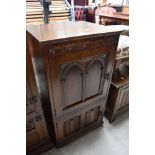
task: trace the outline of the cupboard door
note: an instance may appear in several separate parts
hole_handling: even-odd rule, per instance
[[[92,57],[85,57],[87,58],[66,62],[61,60],[61,61],[52,60],[51,73],[52,80],[53,90],[54,103],[56,111],[56,116],[58,117],[62,115],[63,113],[67,113],[70,112],[94,102],[102,98],[106,97],[108,88],[110,74],[107,74],[108,54],[102,54],[104,55],[100,55]],[[111,69],[111,67],[108,68]]]
[[[103,115],[105,109],[105,105],[106,105],[104,100],[100,100],[102,101],[97,102],[94,104],[90,105],[90,106],[80,110],[64,116],[57,119],[57,124],[58,130],[57,128],[58,136],[58,140],[57,138],[58,144],[59,144],[63,143],[72,139],[77,136],[81,133],[89,128],[90,128],[94,126],[102,123]]]

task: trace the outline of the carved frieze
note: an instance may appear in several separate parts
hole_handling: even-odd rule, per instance
[[[92,38],[88,40],[82,40],[74,42],[67,42],[61,46],[59,45],[61,44],[56,45],[58,44],[53,44],[53,46],[54,47],[50,48],[50,54],[53,55],[53,56],[58,54],[58,55],[62,53],[74,53],[83,51],[87,50],[91,50],[93,49],[105,47],[105,46],[110,45],[114,42],[117,42],[115,41],[119,38],[112,36],[114,37],[109,36],[111,37],[103,36],[105,37],[100,37]]]

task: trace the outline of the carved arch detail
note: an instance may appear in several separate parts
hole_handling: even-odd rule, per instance
[[[82,100],[82,94],[83,78],[84,70],[80,64],[78,63],[73,63],[66,66],[62,66],[63,68],[62,73],[61,71],[61,76],[62,92],[63,97],[62,104],[62,105],[64,109],[69,107],[73,106]]]
[[[82,74],[84,74],[84,69],[79,65],[81,64],[76,63],[72,63],[74,64],[71,64],[65,67],[63,71],[62,70],[61,80],[64,81],[66,76],[66,75],[69,71],[70,70],[74,67],[75,67],[79,68]]]
[[[102,94],[104,85],[105,75],[106,70],[107,66],[107,60],[108,54],[107,56],[106,54],[99,57],[91,58],[89,58],[85,60],[80,60],[76,62],[66,64],[62,64],[61,69],[60,79],[61,85],[61,89],[62,97],[61,104],[64,110],[66,109],[74,106],[81,103],[81,102],[91,98]],[[94,81],[95,79],[95,83]]]
[[[102,94],[103,89],[104,85],[104,79],[106,78],[104,78],[106,70],[106,62],[107,54],[106,56],[105,54],[104,59],[102,57],[98,57],[91,60],[88,64],[85,71],[86,75],[85,84],[85,99],[87,99],[87,98]],[[95,78],[95,82],[94,84],[94,80]]]
[[[100,58],[95,58],[89,62],[86,68],[85,72],[88,73],[88,71],[92,64],[98,61],[99,62],[101,63],[103,69],[105,65],[102,59]]]

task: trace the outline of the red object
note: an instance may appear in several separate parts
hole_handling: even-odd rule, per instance
[[[95,23],[95,13],[96,7],[87,7],[79,6],[75,6],[74,11],[75,9],[75,20],[78,21],[86,21],[90,22]]]

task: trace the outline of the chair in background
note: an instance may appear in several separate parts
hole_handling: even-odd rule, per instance
[[[105,7],[100,8],[99,13],[99,15],[105,14],[112,15],[114,13],[116,13],[116,9],[113,8],[109,6],[105,6]],[[116,21],[115,21],[108,19],[103,19],[102,22],[103,25],[116,25],[121,24],[119,23]]]
[[[75,21],[85,21],[95,23],[95,13],[96,7],[84,6],[75,6],[74,10],[75,12]]]

